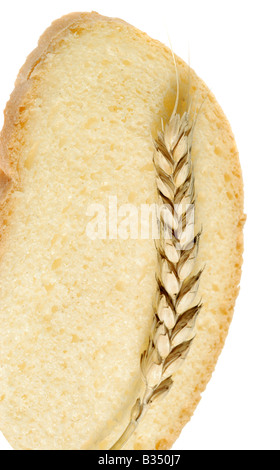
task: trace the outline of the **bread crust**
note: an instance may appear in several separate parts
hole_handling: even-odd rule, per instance
[[[37,48],[29,55],[25,63],[20,70],[15,83],[15,87],[6,106],[4,113],[4,123],[3,128],[0,134],[0,169],[2,172],[2,179],[0,179],[0,189],[6,177],[14,182],[17,180],[17,173],[9,158],[9,144],[19,117],[20,111],[20,106],[26,94],[30,88],[31,84],[30,76],[35,67],[45,56],[51,44],[58,40],[65,30],[86,20],[93,22],[106,18],[94,12],[90,14],[84,13],[72,13],[61,18],[53,22],[51,26],[47,29],[39,39]],[[0,203],[4,201],[4,191],[2,191],[3,196],[1,202],[1,190],[0,192]]]
[[[10,160],[9,149],[20,114],[20,107],[32,83],[31,74],[38,63],[43,60],[50,48],[63,36],[64,32],[72,28],[89,23],[93,24],[100,21],[126,23],[119,19],[104,17],[95,12],[90,13],[73,13],[65,16],[53,23],[40,38],[38,46],[29,56],[20,71],[15,84],[15,88],[6,107],[4,125],[0,137],[0,215],[6,212],[9,192],[18,179],[16,164]],[[236,298],[238,294],[241,273],[243,246],[243,226],[245,222],[245,217],[243,213],[243,184],[238,154],[230,126],[214,96],[210,92],[209,97],[211,104],[215,109],[215,114],[222,124],[224,134],[229,145],[234,146],[235,151],[230,154],[232,166],[236,168],[237,178],[237,188],[238,197],[235,202],[238,208],[239,220],[236,230],[236,237],[237,243],[235,268],[230,280],[230,297],[224,302],[225,318],[224,323],[221,327],[220,340],[212,351],[206,368],[201,371],[199,384],[187,409],[184,408],[184,404],[182,399],[182,410],[179,421],[171,424],[168,432],[158,441],[155,447],[156,450],[165,450],[170,448],[179,435],[183,427],[190,419],[212,374],[228,333],[228,328],[231,321]],[[130,440],[125,448],[145,450],[148,446],[142,446],[138,431]],[[203,82],[199,79],[200,88],[207,89]],[[151,39],[143,33],[139,32],[147,40]],[[2,228],[0,218],[0,234]],[[90,442],[85,447],[90,447]],[[178,62],[182,62],[178,57]]]

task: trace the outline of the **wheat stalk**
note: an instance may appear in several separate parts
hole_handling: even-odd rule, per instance
[[[141,357],[141,368],[144,386],[143,394],[138,397],[132,409],[129,423],[123,434],[110,450],[121,449],[130,437],[145,414],[152,402],[165,395],[170,389],[173,383],[172,376],[187,356],[194,338],[194,331],[195,321],[201,308],[201,303],[194,303],[198,288],[201,272],[193,273],[197,254],[200,234],[194,235],[194,226],[193,222],[195,198],[194,179],[192,168],[191,153],[193,133],[195,121],[189,119],[189,111],[180,116],[177,112],[176,106],[169,121],[158,134],[157,138],[154,142],[154,164],[156,176],[159,204],[159,212],[158,217],[160,232],[159,240],[156,244],[158,256],[157,290],[154,306],[154,320],[152,330],[147,347]]]

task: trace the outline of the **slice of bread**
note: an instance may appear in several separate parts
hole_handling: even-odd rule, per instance
[[[96,13],[75,13],[56,21],[46,32],[20,72],[5,113],[5,122],[0,141],[0,227],[1,233],[0,288],[0,428],[15,449],[108,449],[124,429],[129,411],[135,400],[139,376],[139,360],[151,328],[157,259],[153,240],[109,238],[92,240],[89,234],[92,204],[107,204],[109,197],[116,198],[119,205],[130,203],[136,205],[156,203],[156,189],[153,162],[153,139],[161,120],[170,118],[176,96],[176,76],[172,54],[166,47],[121,20],[102,17]],[[243,189],[237,149],[230,127],[220,107],[201,79],[180,59],[176,57],[180,81],[180,110],[185,110],[188,88],[198,105],[204,101],[196,127],[192,152],[196,186],[196,222],[203,228],[196,267],[205,266],[199,290],[203,305],[197,324],[197,334],[186,362],[174,375],[174,386],[164,399],[154,403],[125,448],[130,449],[169,449],[192,414],[211,375],[226,337],[238,291],[242,263]]]

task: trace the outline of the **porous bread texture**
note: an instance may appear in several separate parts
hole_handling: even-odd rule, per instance
[[[130,202],[137,205],[156,202],[156,192],[152,160],[153,146],[151,135],[158,128],[161,117],[168,118],[175,100],[176,79],[172,55],[168,49],[122,21],[88,13],[71,15],[56,22],[47,32],[22,71],[7,111],[6,124],[1,136],[1,152],[2,224],[0,282],[0,428],[15,449],[108,449],[123,430],[130,407],[134,403],[139,372],[139,359],[149,333],[153,313],[152,302],[155,289],[156,254],[153,240],[90,240],[86,234],[88,206],[93,203],[105,203],[109,195],[117,195],[119,204]],[[243,190],[237,151],[230,127],[214,97],[194,72],[178,59],[181,88],[180,97],[181,109],[185,107],[189,76],[191,81],[191,93],[201,102],[208,96],[201,111],[194,136],[193,155],[197,197],[196,213],[197,225],[203,227],[197,267],[205,266],[199,293],[204,305],[197,324],[197,335],[186,363],[174,376],[175,383],[167,397],[153,405],[127,445],[126,449],[169,449],[192,413],[210,377],[226,336],[238,290],[242,258]]]

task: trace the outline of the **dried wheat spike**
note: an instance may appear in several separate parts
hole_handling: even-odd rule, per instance
[[[190,349],[194,336],[194,328],[196,319],[201,307],[201,303],[195,303],[201,272],[194,273],[194,266],[197,255],[200,234],[194,235],[194,217],[195,195],[194,177],[192,169],[191,152],[194,121],[190,121],[188,112],[180,116],[175,110],[168,123],[162,129],[154,143],[154,164],[156,175],[159,205],[158,218],[160,233],[160,237],[156,244],[158,256],[157,290],[154,305],[154,320],[147,348],[142,354],[140,363],[144,385],[144,392],[136,401],[131,413],[130,423],[120,438],[110,450],[116,450],[122,448],[136,428],[152,402],[168,393],[173,383],[172,376],[185,359]]]

